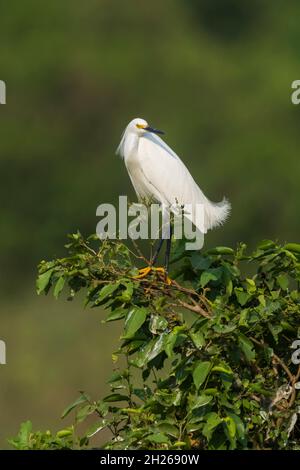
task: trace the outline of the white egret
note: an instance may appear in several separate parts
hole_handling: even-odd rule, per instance
[[[127,125],[118,148],[117,152],[124,160],[127,170],[136,193],[139,199],[147,199],[154,200],[165,206],[178,205],[182,206],[189,205],[193,208],[198,204],[202,204],[204,212],[204,222],[197,220],[196,212],[192,210],[189,218],[198,229],[203,233],[223,223],[229,214],[230,210],[230,203],[224,198],[220,203],[212,203],[203,193],[182,161],[176,154],[159,136],[165,132],[150,127],[145,119],[135,118]],[[166,269],[167,271],[170,248],[170,238],[167,242],[166,259]],[[151,263],[154,264],[162,244],[163,239]]]

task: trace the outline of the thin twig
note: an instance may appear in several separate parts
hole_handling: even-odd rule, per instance
[[[199,304],[197,305],[192,305],[179,299],[178,298],[178,303],[183,307],[195,313],[197,313],[207,318],[211,318],[211,315],[202,308]],[[172,305],[174,305],[173,303]]]
[[[293,374],[291,373],[289,369],[283,361],[273,352],[272,356],[273,356],[277,363],[281,365],[281,366],[285,371],[289,378],[290,382],[293,382],[294,378]],[[265,348],[269,346],[265,343],[259,341],[252,337],[249,338],[254,342],[254,343],[263,348]]]
[[[97,257],[97,252],[90,247],[86,242],[82,241],[81,240],[81,245],[85,247],[90,253]]]
[[[150,265],[149,259],[148,261],[147,259],[143,254],[138,246],[138,245],[135,240],[131,239],[131,241],[134,246],[134,247],[136,250],[140,258],[141,259],[148,265]]]
[[[177,290],[187,294],[196,296],[198,299],[202,301],[202,302],[209,311],[210,308],[209,303],[207,299],[204,295],[200,294],[196,291],[192,289],[186,288],[182,286],[174,280],[172,280],[172,282],[171,286],[175,286]]]

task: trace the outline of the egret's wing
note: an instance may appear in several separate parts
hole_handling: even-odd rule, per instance
[[[151,134],[140,139],[138,152],[144,176],[150,192],[153,197],[163,204],[185,206],[185,213],[190,215],[186,216],[203,232],[206,232],[204,217],[205,205],[208,201],[181,160],[169,146],[157,136]]]
[[[160,202],[168,204],[184,204],[203,203],[207,200],[203,193],[195,182],[188,170],[180,159],[170,147],[156,135],[147,134],[140,139],[138,151],[144,175],[153,191],[153,194]]]

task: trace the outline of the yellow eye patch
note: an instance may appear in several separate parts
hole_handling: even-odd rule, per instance
[[[143,124],[136,124],[136,127],[140,129],[144,129],[146,126]]]

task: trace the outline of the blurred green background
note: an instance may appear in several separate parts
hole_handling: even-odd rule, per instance
[[[299,180],[300,108],[291,104],[291,81],[299,79],[300,39],[300,3],[296,1],[274,2],[263,0],[170,0],[145,2],[136,0],[53,0],[49,2],[0,0],[1,21],[0,34],[0,78],[7,83],[7,104],[0,107],[0,156],[1,194],[0,243],[1,302],[0,337],[7,343],[7,365],[0,367],[0,446],[6,447],[6,437],[16,434],[20,421],[31,418],[35,428],[56,429],[61,425],[59,418],[62,409],[77,396],[79,390],[87,390],[95,399],[104,393],[111,365],[111,353],[116,347],[119,334],[117,326],[100,324],[104,312],[84,310],[80,299],[73,303],[35,295],[36,264],[40,259],[62,254],[67,233],[79,229],[85,234],[93,233],[97,222],[95,210],[101,202],[116,202],[119,194],[127,194],[135,200],[123,163],[114,153],[124,127],[133,117],[143,117],[153,125],[166,131],[165,141],[181,156],[208,197],[216,201],[226,195],[234,207],[228,224],[206,236],[206,247],[217,244],[234,246],[241,239],[251,246],[263,238],[277,238],[281,241],[299,241],[300,217]]]

